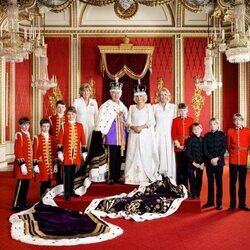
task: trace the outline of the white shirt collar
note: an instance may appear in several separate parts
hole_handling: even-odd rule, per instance
[[[30,135],[29,131],[25,131],[21,129],[21,131],[29,137],[30,137]]]
[[[47,141],[49,137],[49,133],[47,132],[41,132],[42,136],[45,137],[45,138]]]

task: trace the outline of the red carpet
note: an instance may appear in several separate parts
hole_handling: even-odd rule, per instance
[[[151,221],[139,222],[130,221],[123,219],[107,219],[107,221],[117,225],[124,229],[123,235],[112,240],[101,243],[68,247],[55,247],[58,249],[92,249],[96,250],[101,249],[158,249],[181,249],[188,250],[194,249],[211,250],[223,249],[231,250],[238,249],[245,250],[250,249],[250,239],[249,235],[250,229],[250,213],[238,210],[232,212],[226,211],[229,203],[228,184],[228,169],[226,166],[224,174],[224,190],[223,205],[224,207],[222,211],[216,211],[214,208],[203,210],[199,213],[190,213],[178,212],[166,218]],[[51,249],[54,247],[42,247],[25,244],[11,239],[10,232],[10,224],[7,220],[12,213],[11,207],[16,181],[12,179],[10,172],[0,172],[0,183],[1,187],[0,191],[1,203],[0,209],[1,217],[0,250],[15,249],[21,250],[44,249]],[[28,199],[30,203],[36,202],[38,195],[38,184],[32,183],[31,185]],[[202,190],[201,201],[202,205],[206,201],[207,191],[206,177],[204,174],[204,182]],[[250,206],[250,172],[248,172],[248,178],[247,191],[248,193],[247,202]]]

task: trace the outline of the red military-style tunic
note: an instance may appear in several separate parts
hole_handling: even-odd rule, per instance
[[[81,123],[75,122],[67,122],[63,124],[62,125],[59,135],[59,139],[58,148],[63,147],[64,161],[64,165],[79,165],[81,162],[81,147],[86,147],[86,139],[84,131],[84,129]]]
[[[194,122],[193,118],[189,117],[185,118],[178,117],[174,119],[173,119],[171,135],[172,133],[172,139],[175,143],[175,147],[174,148],[175,152],[181,152],[182,150],[176,147],[176,142],[178,141],[180,146],[186,146],[187,140],[188,138],[191,134],[191,127]]]
[[[243,128],[239,129],[233,128],[229,128],[227,134],[227,147],[229,154],[229,162],[230,164],[239,165],[245,165],[247,164],[248,154],[250,146],[250,129],[248,128]]]
[[[51,129],[50,131],[52,135],[54,135],[56,141],[56,145],[58,143],[59,131],[60,133],[61,126],[62,124],[68,121],[68,119],[66,115],[65,114],[61,116],[60,117],[57,113],[56,115],[50,116],[49,118],[51,122]]]
[[[32,168],[33,170],[32,161],[32,145],[31,141],[30,134],[29,132],[25,132],[21,131],[16,133],[15,140],[14,149],[15,159],[13,173],[14,177],[18,179],[32,179]],[[21,173],[21,164],[25,164],[28,172],[26,176]]]
[[[39,169],[40,173],[39,174],[35,173],[35,181],[42,182],[42,181],[46,181],[54,179],[54,162],[56,150],[55,137],[51,135],[49,135],[47,139],[44,135],[40,134],[34,138],[33,147],[33,159],[34,165],[38,164]]]

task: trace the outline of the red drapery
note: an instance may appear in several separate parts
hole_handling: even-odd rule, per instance
[[[149,86],[149,55],[147,54],[106,54],[105,64],[105,72],[103,86],[104,86],[103,93],[103,99],[104,101],[110,98],[110,92],[109,94],[110,86],[110,82],[113,81],[115,77],[120,76],[119,81],[123,83],[123,94],[121,99],[127,107],[133,103],[133,86],[138,85],[138,79],[140,79],[143,85]]]
[[[124,76],[124,75],[128,75],[131,78],[136,80],[141,79],[145,76],[148,70],[152,71],[151,70],[151,58],[150,54],[115,54],[111,53],[113,54],[102,54],[101,65],[102,63],[102,71],[106,73],[111,79],[115,79],[116,77],[120,78]]]

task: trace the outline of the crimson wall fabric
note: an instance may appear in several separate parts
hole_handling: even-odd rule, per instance
[[[58,81],[58,85],[62,93],[65,102],[67,106],[69,105],[70,77],[71,68],[70,67],[70,37],[46,37],[45,42],[48,46],[47,54],[48,58],[48,71],[49,79],[54,75],[56,76]],[[50,116],[52,114],[52,110],[49,101],[49,97],[53,92],[51,88],[44,96],[43,103],[43,116],[46,117]]]
[[[232,118],[234,114],[238,112],[238,64],[230,63],[229,63],[224,54],[223,59],[223,73],[222,77],[223,85],[222,89],[223,93],[223,129],[225,132],[229,128],[233,126],[233,123]]]
[[[16,63],[15,86],[15,97],[16,95],[15,102],[15,113],[16,131],[19,130],[18,120],[22,117],[26,116],[30,119],[32,119],[31,114],[31,79],[30,75],[32,70],[31,69],[31,59],[29,60],[25,60],[21,63]]]
[[[205,66],[204,67],[205,50],[207,43],[207,38],[185,38],[184,41],[184,96],[185,102],[189,107],[189,115],[195,119],[194,113],[194,109],[191,107],[192,99],[195,89],[195,85],[194,80],[197,75],[200,75],[203,79]],[[203,133],[209,131],[210,107],[210,97],[203,92],[201,93],[205,98],[205,104],[201,112],[199,120],[203,127]]]
[[[150,90],[149,100],[152,104],[155,98],[155,94],[157,90],[157,77],[164,77],[164,86],[168,88],[171,93],[173,89],[172,64],[172,38],[143,37],[131,38],[130,44],[131,43],[136,46],[153,46],[155,47],[153,55],[153,63],[152,67],[153,71],[150,77],[150,82],[149,86]],[[92,78],[95,80],[96,86],[96,96],[99,106],[103,101],[102,96],[102,92],[104,87],[109,88],[109,86],[103,86],[103,79],[102,75],[100,71],[100,53],[97,45],[119,45],[122,41],[122,37],[81,37],[81,83],[85,82]]]

